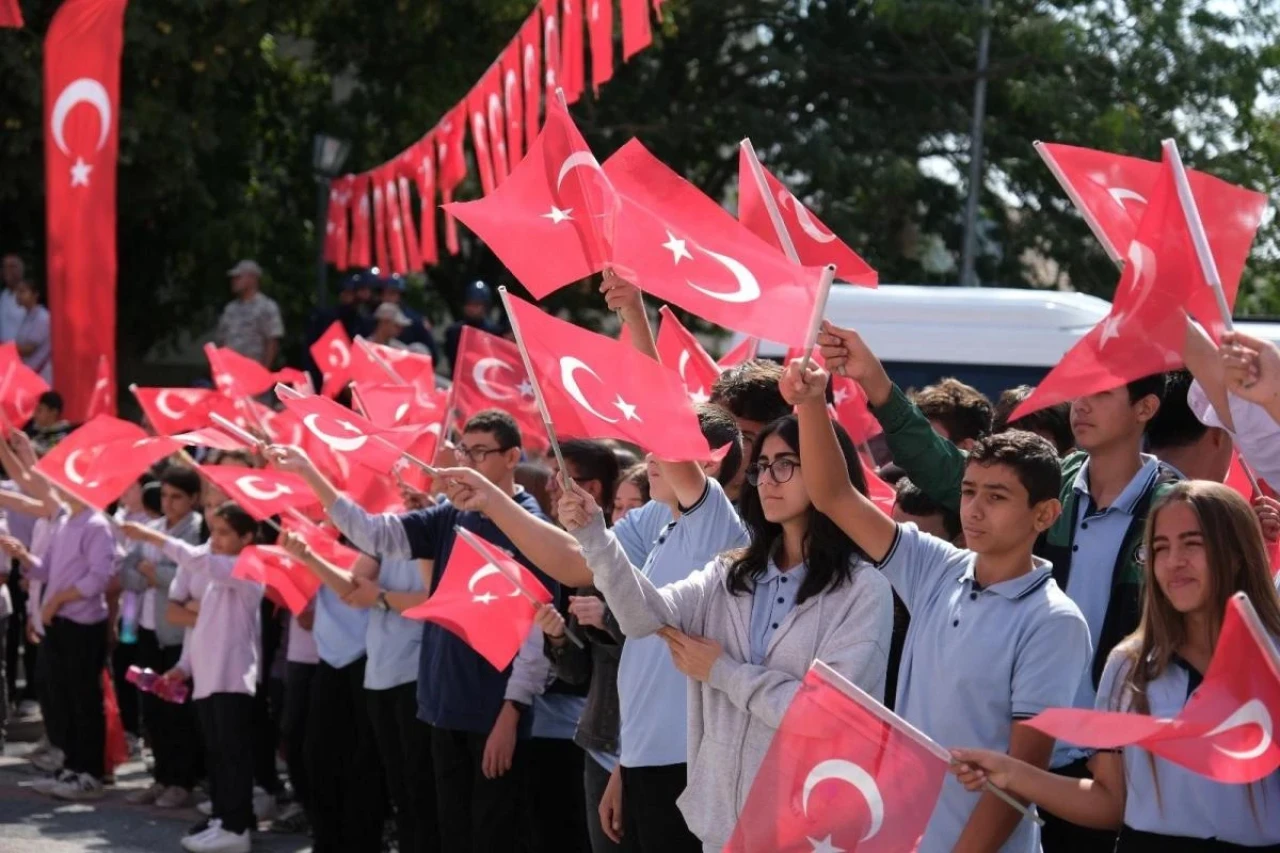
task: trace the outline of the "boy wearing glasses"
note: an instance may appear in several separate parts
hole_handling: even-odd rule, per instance
[[[542,652],[542,635],[534,630],[508,671],[499,672],[455,634],[431,622],[424,622],[417,683],[418,719],[431,726],[431,756],[434,769],[441,849],[447,853],[515,849],[520,845],[522,820],[521,781],[522,754],[516,739],[529,733],[528,711],[534,696],[543,690],[551,667]],[[462,527],[507,550],[531,569],[554,596],[558,586],[534,567],[495,523],[482,513],[449,501],[402,515],[368,513],[346,496],[340,495],[299,449],[274,446],[267,453],[277,467],[299,473],[308,481],[340,531],[360,550],[383,559],[433,560],[436,571],[426,579],[433,593],[446,566],[456,538],[455,526]],[[521,456],[521,433],[512,416],[499,410],[484,410],[466,421],[456,456],[522,514],[546,521],[534,496],[516,485],[513,476]]]

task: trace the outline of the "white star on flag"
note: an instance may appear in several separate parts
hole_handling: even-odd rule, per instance
[[[93,169],[93,166],[86,164],[82,158],[77,157],[75,164],[71,168],[71,186],[89,186],[89,175]]]
[[[552,223],[557,225],[566,220],[572,220],[572,209],[559,209],[553,205],[550,212],[546,214],[542,214],[541,217],[550,219]]]
[[[486,592],[484,594],[473,596],[473,602],[481,603],[486,605],[497,599],[497,596]]]
[[[833,392],[833,396],[834,406],[842,406],[849,396],[848,390],[844,388],[841,388]]]
[[[622,413],[625,419],[629,420],[642,421],[636,414],[636,407],[628,402],[619,394],[614,402],[615,407]]]
[[[1108,317],[1104,320],[1099,342],[1100,347],[1105,346],[1110,340],[1119,336],[1120,327],[1124,319],[1124,313],[1119,313]]]
[[[691,399],[695,404],[700,405],[709,402],[709,395],[707,395],[702,387],[688,393]]]
[[[807,839],[812,846],[812,853],[845,853],[844,848],[840,848],[834,845],[832,841],[832,836],[829,835],[821,840],[810,837]]]
[[[662,244],[662,248],[672,252],[673,256],[673,264],[678,264],[683,257],[693,261],[693,257],[686,247],[686,241],[678,238],[669,231],[667,231],[668,242]]]
[[[524,379],[516,386],[521,396],[532,398],[534,395],[533,388],[528,379]]]

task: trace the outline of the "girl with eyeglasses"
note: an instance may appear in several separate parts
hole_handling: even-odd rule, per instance
[[[1145,531],[1145,585],[1143,611],[1138,629],[1113,650],[1101,675],[1097,708],[1172,718],[1191,700],[1212,658],[1228,600],[1239,591],[1248,596],[1274,645],[1280,636],[1280,607],[1259,525],[1251,507],[1229,487],[1206,481],[1184,481],[1173,486],[1152,508]],[[968,790],[978,790],[987,780],[1078,825],[1120,831],[1115,853],[1216,853],[1235,850],[1280,851],[1280,773],[1246,786],[1216,782],[1133,746],[1115,751],[1098,751],[1089,762],[1092,779],[1071,779],[1033,767],[1010,756],[982,750],[955,749],[953,770]]]
[[[559,520],[579,541],[608,604],[629,639],[658,632],[667,642],[676,666],[692,680],[688,709],[689,780],[678,806],[706,850],[720,850],[729,839],[755,775],[785,711],[813,660],[821,659],[869,693],[882,699],[892,627],[892,597],[889,584],[845,534],[813,506],[800,475],[799,427],[793,415],[769,423],[760,433],[750,457],[739,508],[751,538],[746,548],[724,554],[681,581],[658,588],[631,565],[592,497],[575,484],[560,498]],[[849,479],[865,492],[865,481],[857,452],[847,435],[836,425]]]

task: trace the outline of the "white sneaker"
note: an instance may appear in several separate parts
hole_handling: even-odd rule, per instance
[[[28,753],[27,757],[30,758],[47,752],[53,747],[47,735],[42,735],[33,749]]]
[[[191,792],[184,788],[177,786],[168,786],[163,792],[155,801],[155,807],[166,809],[184,807],[190,802],[191,796]]]
[[[162,784],[157,782],[144,789],[132,793],[126,796],[126,802],[135,805],[148,805],[154,803],[168,789]]]
[[[55,786],[50,792],[55,798],[72,801],[77,801],[99,799],[104,796],[105,792],[103,785],[99,780],[87,773],[81,773],[74,779],[70,779]]]
[[[65,759],[65,755],[62,750],[52,746],[48,750],[30,758],[30,763],[39,770],[46,773],[56,773],[62,769]]]
[[[233,833],[225,829],[220,824],[204,834],[183,840],[183,847],[191,853],[250,853],[251,847],[250,834],[248,830],[241,833]]]
[[[72,771],[64,769],[53,775],[47,778],[41,779],[32,784],[31,788],[38,793],[46,795],[50,795],[55,787],[62,783],[75,780],[77,775]]]
[[[256,786],[254,790],[253,805],[255,818],[260,822],[273,819],[278,811],[278,804],[275,796]]]
[[[187,846],[192,843],[197,839],[203,838],[221,830],[221,819],[214,818],[210,820],[202,830],[188,834],[180,842],[182,847],[187,850],[193,850],[194,848]]]
[[[212,804],[211,800],[207,800],[200,803],[196,806],[197,811],[203,815],[208,816],[212,815]]]

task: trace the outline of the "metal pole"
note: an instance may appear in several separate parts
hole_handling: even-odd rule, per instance
[[[977,61],[977,77],[975,81],[972,122],[970,142],[969,182],[965,216],[961,266],[961,284],[965,286],[980,286],[975,270],[977,233],[978,201],[983,181],[983,127],[985,115],[990,39],[991,0],[979,0],[982,23],[979,37]]]
[[[328,208],[331,185],[331,179],[316,174],[317,196],[316,233],[317,237],[317,306],[321,308],[327,307],[328,298],[327,287],[327,263],[325,259],[326,235],[328,216]]]

